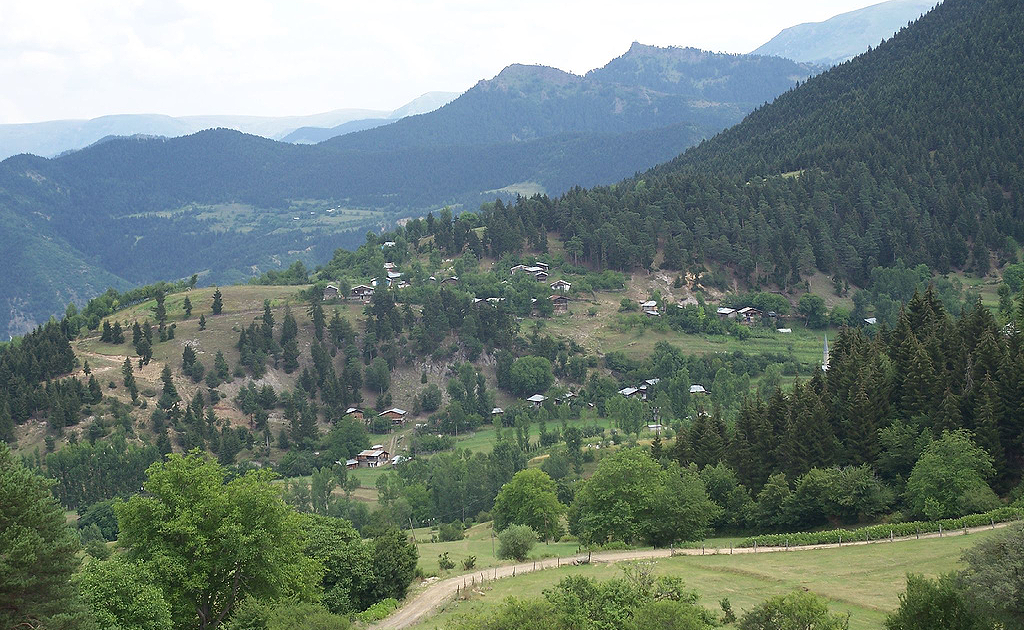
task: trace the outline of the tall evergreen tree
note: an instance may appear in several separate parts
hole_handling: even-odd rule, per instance
[[[213,315],[221,315],[223,307],[223,303],[222,294],[219,288],[216,288],[213,294],[213,299],[212,306],[211,310]]]

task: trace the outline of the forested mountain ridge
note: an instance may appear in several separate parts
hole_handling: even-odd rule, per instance
[[[512,198],[515,190],[563,191],[574,185],[589,186],[611,182],[663,161],[740,118],[750,108],[784,90],[814,69],[787,61],[638,46],[602,70],[619,84],[535,67],[514,66],[436,112],[408,117],[383,127],[310,146],[296,146],[219,128],[176,138],[115,138],[52,160],[23,155],[0,162],[0,215],[9,243],[3,261],[22,271],[0,287],[0,329],[16,335],[62,310],[71,299],[80,302],[110,286],[119,288],[203,272],[203,283],[235,282],[297,258],[311,266],[325,261],[336,247],[355,247],[367,229],[380,229],[398,219],[449,204],[472,209],[499,194]],[[710,78],[732,88],[698,104],[692,84]],[[750,95],[740,102],[721,100],[740,97],[749,82]],[[642,72],[622,69],[630,63],[647,68]],[[644,87],[645,81],[659,81],[658,89]],[[657,80],[660,71],[672,77]]]
[[[744,114],[819,71],[820,67],[777,58],[716,53],[690,48],[662,48],[634,43],[626,53],[582,77],[550,67],[513,64],[491,79],[482,81],[448,105],[427,115],[406,118],[394,124],[333,139],[325,143],[339,149],[378,150],[384,148],[491,144],[526,141],[562,133],[591,133],[614,134],[685,123],[694,125],[707,136],[741,119]]]
[[[1024,34],[1016,26],[1024,16],[1021,4],[1002,0],[980,2],[947,1],[880,47],[814,78],[749,115],[745,121],[660,167],[608,189],[576,190],[551,203],[543,224],[560,231],[566,243],[578,236],[587,260],[614,268],[647,267],[663,249],[666,267],[683,269],[710,261],[727,267],[753,285],[791,286],[816,269],[864,286],[871,268],[901,259],[908,265],[923,263],[940,272],[966,267],[986,273],[992,264],[1015,259],[1024,232],[1024,158],[1018,149],[1024,142]]]

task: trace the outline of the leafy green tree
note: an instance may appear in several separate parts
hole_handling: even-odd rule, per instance
[[[217,315],[221,314],[223,307],[223,301],[222,294],[219,288],[216,288],[213,294],[213,298],[211,310],[213,315]]]
[[[964,553],[968,568],[963,572],[963,579],[969,599],[985,614],[1007,629],[1024,627],[1024,526],[1017,524],[994,536],[983,541]]]
[[[308,600],[315,596],[324,567],[303,555],[301,516],[282,501],[280,488],[272,485],[270,471],[250,471],[225,483],[226,470],[196,451],[185,456],[173,455],[149,468],[144,495],[136,495],[115,508],[119,522],[121,543],[128,549],[130,558],[145,562],[152,568],[155,581],[163,590],[175,619],[184,624],[188,618],[201,630],[220,626],[246,596],[269,598],[292,596]]]
[[[969,433],[963,429],[952,432],[944,432],[941,438],[928,445],[915,465],[907,482],[905,493],[907,504],[912,514],[932,520],[953,517],[990,510],[1000,505],[998,499],[986,481],[995,474],[990,455],[972,441]]]
[[[381,395],[390,388],[391,380],[390,370],[386,361],[380,357],[376,357],[369,366],[365,369],[365,381],[367,386],[378,391]]]
[[[519,562],[525,561],[537,541],[537,532],[527,525],[513,525],[504,529],[498,536],[499,541],[498,556],[503,559],[513,559]]]
[[[966,597],[964,590],[957,573],[947,573],[934,580],[920,575],[908,574],[906,590],[899,595],[900,604],[896,611],[887,616],[885,624],[886,630],[931,630],[941,628],[945,630],[990,630],[992,625],[983,621]]]
[[[593,476],[581,484],[569,512],[570,531],[586,543],[601,543],[614,540],[666,546],[670,543],[701,539],[721,509],[708,499],[704,485],[696,473],[675,464],[666,469],[652,459],[643,448],[634,448],[620,451],[602,460]]]
[[[171,630],[173,626],[170,608],[160,588],[156,585],[146,564],[116,558],[111,560],[90,562],[74,579],[82,600],[86,604],[101,627],[107,630]]]
[[[418,557],[417,547],[410,541],[404,532],[394,527],[391,527],[370,540],[370,549],[375,565],[375,579],[372,595],[375,601],[390,598],[399,599],[403,598],[416,572]]]
[[[819,296],[810,293],[806,293],[800,297],[798,304],[798,312],[805,317],[808,327],[817,329],[824,328],[828,322],[828,315],[826,306],[824,300]]]
[[[0,558],[0,628],[27,628],[48,627],[55,617],[67,613],[71,608],[74,595],[69,579],[80,563],[76,555],[79,548],[78,539],[67,525],[62,507],[57,503],[51,491],[52,482],[30,471],[17,461],[5,443],[0,442]]]
[[[558,501],[556,483],[543,471],[533,467],[516,473],[510,481],[503,486],[495,499],[492,511],[495,529],[500,531],[512,525],[527,525],[545,540],[558,539],[562,533],[561,518],[566,508]]]
[[[511,393],[522,396],[527,396],[546,391],[553,382],[553,375],[551,363],[547,358],[536,356],[527,356],[516,359],[509,368],[507,376],[507,388]]]
[[[846,630],[849,626],[849,615],[829,613],[826,600],[810,592],[796,591],[785,595],[777,596],[769,599],[743,615],[738,624],[739,630]]]

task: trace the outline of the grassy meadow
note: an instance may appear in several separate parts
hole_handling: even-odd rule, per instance
[[[972,535],[830,549],[735,555],[679,556],[655,561],[656,573],[683,577],[688,588],[698,592],[701,604],[717,612],[721,598],[727,597],[738,615],[769,597],[797,590],[808,590],[829,599],[832,610],[850,613],[850,630],[881,630],[886,614],[898,607],[898,594],[904,590],[906,573],[911,572],[932,576],[959,568],[962,552],[989,536],[991,532],[980,532]],[[565,576],[577,574],[605,580],[620,575],[620,569],[614,564],[596,563],[591,565],[565,567],[526,574],[489,583],[463,600],[446,603],[438,613],[413,627],[417,630],[442,629],[447,621],[459,615],[492,609],[509,596],[521,598],[537,597]]]

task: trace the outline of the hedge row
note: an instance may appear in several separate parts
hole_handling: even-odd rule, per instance
[[[989,512],[936,521],[916,521],[874,525],[852,530],[841,529],[813,532],[802,532],[783,534],[769,534],[756,536],[744,539],[738,546],[742,547],[768,547],[797,546],[878,540],[892,536],[905,537],[936,532],[956,530],[1024,519],[1024,508],[1016,507],[1002,507]]]

